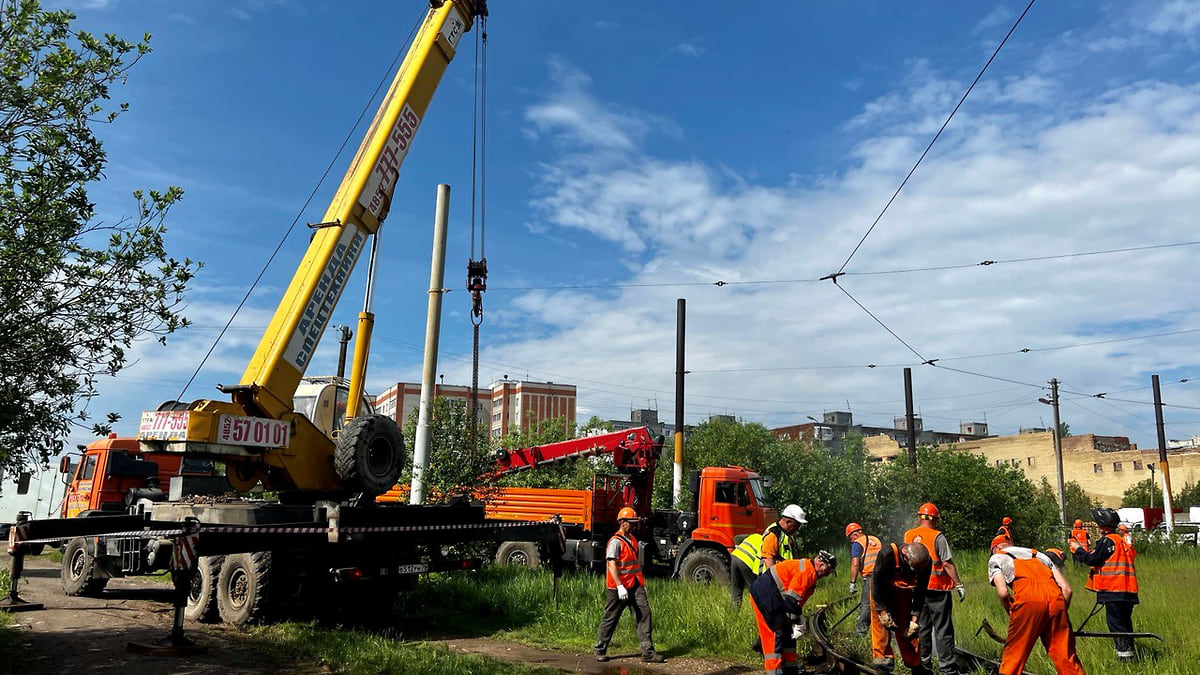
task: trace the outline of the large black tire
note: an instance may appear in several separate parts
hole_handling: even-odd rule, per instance
[[[95,557],[88,551],[84,538],[77,538],[71,540],[67,545],[63,555],[60,574],[64,591],[68,596],[98,597],[104,589],[109,579],[101,574],[97,574]]]
[[[216,590],[224,556],[204,556],[199,558],[196,569],[191,580],[187,604],[185,608],[185,618],[189,620],[213,623],[219,618],[219,611],[216,598]]]
[[[403,438],[394,421],[386,415],[371,414],[358,417],[346,424],[338,438],[335,454],[335,469],[340,479],[353,489],[361,491],[371,496],[382,494],[395,486],[403,468],[404,452]]]
[[[221,566],[217,579],[216,598],[220,619],[226,623],[239,626],[262,621],[267,616],[272,561],[270,552],[232,554],[226,556]]]
[[[541,554],[536,542],[511,541],[500,545],[494,558],[497,565],[522,566],[537,570],[541,565]]]
[[[680,567],[679,577],[686,581],[698,583],[729,583],[729,563],[726,557],[715,551],[708,549],[697,549],[687,554]]]

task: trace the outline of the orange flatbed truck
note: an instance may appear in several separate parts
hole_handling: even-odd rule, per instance
[[[586,456],[611,455],[617,473],[595,475],[591,489],[579,490],[500,487],[487,489],[484,509],[488,518],[540,522],[557,515],[565,532],[564,562],[600,569],[604,564],[604,547],[616,529],[616,514],[622,507],[632,507],[643,519],[635,533],[645,546],[647,564],[669,570],[672,576],[699,582],[728,582],[731,555],[737,536],[760,533],[777,518],[777,511],[766,504],[764,478],[744,467],[707,467],[689,474],[691,501],[686,510],[651,508],[650,491],[663,442],[642,427],[502,453],[494,469],[496,476]],[[510,541],[500,545],[496,557],[498,563],[537,566],[547,557],[545,546],[536,542]]]

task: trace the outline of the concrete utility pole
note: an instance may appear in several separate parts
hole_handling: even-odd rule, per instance
[[[1063,466],[1060,413],[1058,389],[1058,382],[1056,378],[1052,378],[1050,382],[1051,390],[1051,402],[1053,410],[1054,436],[1053,434],[1056,463],[1058,497],[1061,524],[1066,524],[1064,474]]]
[[[1173,540],[1174,528],[1173,501],[1170,479],[1169,463],[1166,451],[1166,439],[1159,377],[1156,373],[1152,378],[1152,383],[1156,420],[1159,451],[1159,463],[1163,484],[1163,495],[1164,519],[1166,523],[1169,540]]]
[[[430,439],[430,410],[435,389],[442,297],[444,293],[444,273],[450,186],[445,184],[438,184],[435,212],[434,234],[427,316],[427,321],[418,424],[416,431],[410,495],[410,504],[419,505],[423,500],[423,476],[427,461]]]
[[[910,467],[914,475],[917,471],[917,437],[916,433],[912,384],[911,368],[906,367],[904,370],[904,377],[906,408],[906,418],[908,453],[909,457]]]
[[[676,375],[674,458],[672,492],[674,508],[680,508],[681,490],[683,467],[684,395],[685,355],[685,330],[686,300],[680,297],[677,301],[677,326]]]

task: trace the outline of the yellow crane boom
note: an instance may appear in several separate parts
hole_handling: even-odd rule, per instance
[[[357,427],[348,426],[336,441],[293,408],[293,398],[357,261],[388,215],[399,171],[441,79],[464,36],[478,18],[487,16],[486,0],[431,0],[429,11],[389,89],[238,385],[221,387],[233,401],[196,400],[184,410],[161,410],[143,414],[138,439],[149,448],[217,458],[225,462],[232,486],[246,490],[260,480],[269,488],[320,491],[358,490],[378,494],[388,489],[398,476],[403,453],[398,430],[381,428],[391,421],[376,415]],[[367,309],[360,316],[346,417],[355,418],[361,400],[373,317]]]

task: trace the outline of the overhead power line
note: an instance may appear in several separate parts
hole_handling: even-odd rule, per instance
[[[1017,19],[991,55],[936,133],[926,147],[874,221],[867,230],[835,274],[831,275],[834,279],[844,273],[845,268],[882,218],[888,209],[895,200],[955,115],[1013,33],[1034,4],[1035,0],[1030,0],[1025,9]]]

